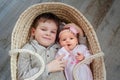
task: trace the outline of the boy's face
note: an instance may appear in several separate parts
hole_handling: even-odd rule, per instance
[[[78,40],[76,36],[72,33],[68,31],[66,31],[60,35],[60,41],[59,39],[60,44],[62,47],[66,47],[70,50],[73,50],[78,43]]]
[[[38,42],[40,44],[45,47],[47,47],[54,43],[56,39],[57,30],[58,28],[56,24],[54,24],[56,23],[51,20],[48,20],[44,22],[39,22],[39,23],[36,29],[33,28],[32,31],[32,37],[33,35]]]

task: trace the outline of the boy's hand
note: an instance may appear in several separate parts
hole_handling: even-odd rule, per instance
[[[83,54],[79,53],[77,53],[76,59],[80,61],[81,61],[85,58]]]
[[[53,72],[60,71],[64,70],[65,64],[66,66],[66,61],[61,59],[65,56],[63,55],[61,55],[54,60],[47,64],[48,73],[49,72]]]

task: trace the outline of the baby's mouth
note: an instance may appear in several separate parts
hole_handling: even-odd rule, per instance
[[[71,46],[71,44],[67,44],[67,46]]]

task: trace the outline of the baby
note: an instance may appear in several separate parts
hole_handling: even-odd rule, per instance
[[[60,32],[59,37],[59,42],[62,48],[58,50],[57,56],[60,55],[64,54],[65,56],[64,55],[63,60],[67,60],[67,63],[65,67],[65,73],[67,80],[74,80],[73,75],[73,69],[76,64],[81,61],[87,57],[91,56],[90,55],[89,51],[85,45],[79,44],[78,45],[79,41],[78,43],[78,35],[79,37],[78,32],[76,28],[77,27],[78,29],[78,26],[73,23],[70,23],[65,25],[63,30]],[[89,66],[90,63],[86,64],[82,64],[77,71],[77,73],[76,73],[79,78],[79,80],[93,80],[92,74],[90,69]]]

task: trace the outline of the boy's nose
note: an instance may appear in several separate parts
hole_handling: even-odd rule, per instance
[[[50,34],[49,30],[47,33],[46,31],[46,35],[50,35]]]

